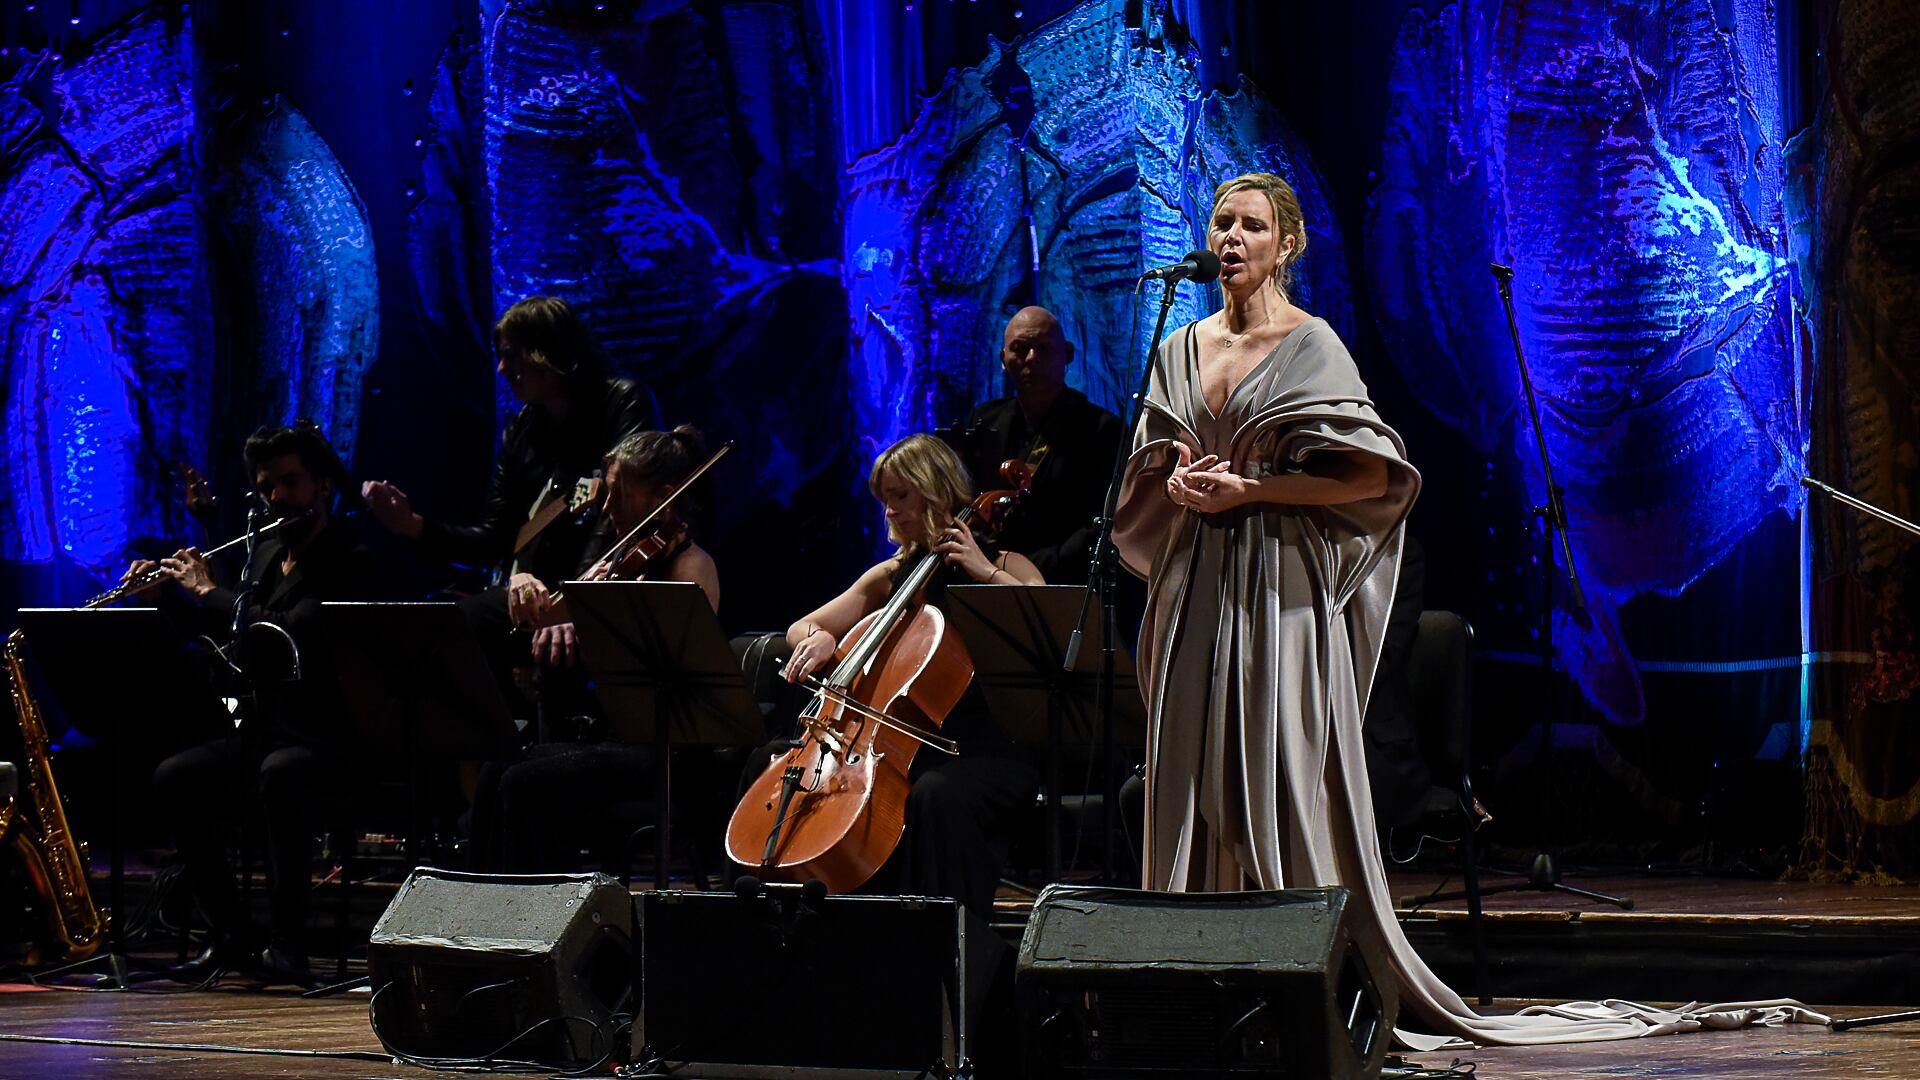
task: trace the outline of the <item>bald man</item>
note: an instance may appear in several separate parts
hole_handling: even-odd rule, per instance
[[[1017,511],[999,539],[1000,547],[1027,555],[1051,584],[1084,584],[1095,531],[1091,524],[1099,514],[1122,433],[1122,421],[1066,385],[1066,369],[1075,354],[1056,317],[1044,308],[1027,306],[1014,315],[1004,333],[1001,363],[1013,396],[988,402],[975,409],[969,419],[968,465],[979,488],[996,487],[999,463],[1009,458],[1025,459],[1034,471],[1032,495]]]

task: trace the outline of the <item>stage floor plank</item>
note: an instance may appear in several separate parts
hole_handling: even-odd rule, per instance
[[[225,989],[208,991],[104,992],[63,990],[28,990],[0,993],[0,1034],[175,1044],[198,1043],[269,1049],[382,1052],[366,1019],[368,995],[361,993],[308,1001],[293,991]],[[168,1077],[183,1080],[266,1077],[416,1078],[435,1075],[427,1070],[382,1061],[251,1055],[199,1050],[142,1049],[0,1042],[0,1075],[10,1080],[45,1077]]]
[[[1830,885],[1721,877],[1687,876],[1600,876],[1564,878],[1568,884],[1632,899],[1635,907],[1629,912],[1607,904],[1560,892],[1518,891],[1485,896],[1482,910],[1497,916],[1542,913],[1567,913],[1584,919],[1591,916],[1653,918],[1692,917],[1778,917],[1799,920],[1870,920],[1920,923],[1920,885]],[[1397,907],[1405,908],[1404,901],[1438,891],[1443,878],[1439,874],[1395,872],[1388,876]],[[1464,899],[1426,906],[1428,910],[1465,912]],[[1516,880],[1482,871],[1482,888]],[[1462,887],[1456,874],[1444,886],[1448,892]]]
[[[1409,1056],[1425,1066],[1441,1068],[1457,1058],[1478,1063],[1478,1076],[1514,1080],[1579,1077],[1610,1078],[1684,1075],[1693,1078],[1760,1078],[1791,1075],[1802,1080],[1872,1077],[1913,1077],[1920,1069],[1920,1023],[1834,1033],[1807,1024],[1572,1046],[1493,1048]],[[0,992],[0,1033],[179,1044],[212,1043],[260,1048],[380,1051],[367,1024],[365,994],[307,1001],[292,993],[223,989],[211,991],[119,994],[64,991]],[[15,1078],[114,1076],[188,1078],[310,1077],[409,1080],[435,1075],[427,1070],[385,1062],[228,1054],[209,1051],[59,1046],[0,1042],[0,1077]],[[1882,1010],[1849,1009],[1844,1016]]]

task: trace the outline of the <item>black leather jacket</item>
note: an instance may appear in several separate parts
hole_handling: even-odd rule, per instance
[[[478,524],[458,525],[428,520],[420,539],[429,556],[475,566],[501,566],[515,559],[514,540],[550,481],[563,497],[569,497],[579,479],[591,477],[618,443],[627,436],[658,426],[657,404],[650,392],[628,379],[609,378],[599,399],[577,404],[565,421],[557,421],[540,406],[524,406],[504,432],[482,518]],[[551,586],[576,573],[592,523],[589,506],[579,512],[564,514],[544,531],[518,557],[519,569],[533,574]]]

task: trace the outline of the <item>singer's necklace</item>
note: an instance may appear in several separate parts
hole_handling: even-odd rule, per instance
[[[1237,335],[1232,335],[1222,332],[1219,339],[1223,348],[1232,348],[1249,337],[1260,326],[1270,325],[1273,320],[1273,311],[1269,303],[1266,320],[1256,326],[1252,325]],[[1221,323],[1224,328],[1226,324],[1225,315],[1222,311]]]

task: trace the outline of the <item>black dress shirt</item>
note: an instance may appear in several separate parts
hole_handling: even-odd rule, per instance
[[[997,540],[1000,548],[1019,552],[1031,559],[1049,584],[1084,584],[1095,531],[1092,524],[1100,512],[1123,434],[1121,421],[1074,389],[1064,389],[1035,427],[1029,425],[1015,398],[995,400],[976,407],[969,419],[968,467],[979,490],[1001,487],[998,470],[1001,461],[1017,457],[1035,468],[1030,495],[1014,513]]]

